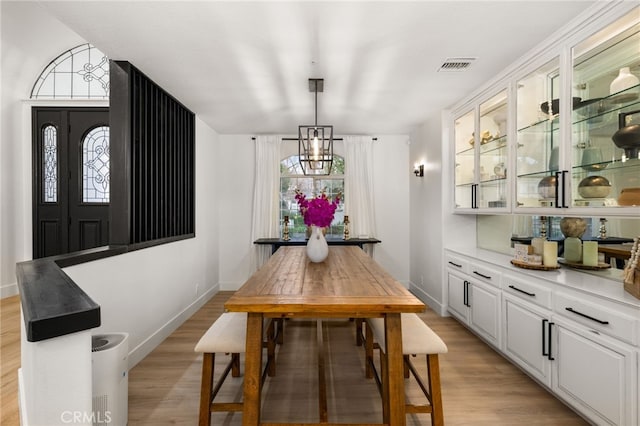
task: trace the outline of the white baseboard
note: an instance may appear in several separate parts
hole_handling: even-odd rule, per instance
[[[11,284],[7,284],[0,286],[0,299],[10,297],[18,294],[18,290],[17,283],[13,283]]]
[[[18,402],[20,425],[23,426],[28,426],[29,422],[28,421],[28,417],[26,411],[26,396],[24,392],[24,381],[22,372],[22,368],[18,368]]]
[[[422,301],[426,304],[440,316],[449,316],[448,312],[445,305],[438,301],[428,294],[422,289],[414,284],[410,282],[409,285],[409,290],[413,293]]]
[[[154,333],[147,338],[129,353],[129,370],[136,365],[150,353],[165,339],[189,318],[218,292],[220,291],[220,287],[217,283],[211,289],[204,293],[197,299],[181,312],[175,316]]]

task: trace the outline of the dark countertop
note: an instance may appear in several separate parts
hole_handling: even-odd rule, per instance
[[[100,308],[61,268],[117,255],[127,252],[127,246],[107,246],[68,254],[18,263],[16,267],[17,280],[28,342],[36,342],[100,326]]]

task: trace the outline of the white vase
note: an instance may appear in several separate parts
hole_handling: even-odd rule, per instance
[[[629,67],[624,67],[619,70],[619,75],[614,79],[610,85],[610,94],[612,95],[626,90],[639,84],[640,84],[640,80],[635,75],[631,73]],[[636,89],[630,93],[626,93],[617,95],[613,97],[616,102],[626,102],[638,98],[638,91]]]
[[[327,242],[322,232],[322,228],[312,225],[311,235],[307,243],[306,249],[307,255],[310,261],[316,263],[323,262],[327,258],[329,250]]]

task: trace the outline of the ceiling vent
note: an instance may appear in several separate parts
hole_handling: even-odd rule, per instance
[[[463,57],[465,58],[447,58],[438,70],[438,72],[460,72],[468,70],[472,64],[477,58]]]

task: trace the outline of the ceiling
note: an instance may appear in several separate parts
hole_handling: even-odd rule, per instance
[[[182,102],[220,134],[297,134],[297,125],[314,123],[314,95],[308,90],[308,78],[324,78],[324,92],[318,95],[318,124],[333,124],[336,134],[407,134],[430,116],[460,100],[591,5],[595,1],[382,1],[293,2],[273,1],[244,2],[236,1],[68,1],[42,0],[41,5],[66,25],[114,59],[129,61]],[[469,69],[463,72],[438,73],[438,69],[448,57],[477,57]]]

